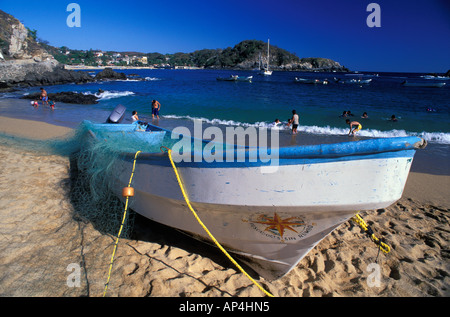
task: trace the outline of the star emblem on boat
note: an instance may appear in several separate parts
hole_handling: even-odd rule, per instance
[[[268,226],[264,231],[268,231],[273,232],[275,231],[283,238],[285,230],[289,230],[298,233],[293,227],[300,226],[304,226],[305,222],[297,217],[289,217],[284,219],[275,212],[273,218],[265,215],[261,215],[260,218],[262,220],[252,221],[251,222],[260,224]]]

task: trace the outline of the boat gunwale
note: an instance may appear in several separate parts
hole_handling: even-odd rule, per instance
[[[222,156],[217,157],[212,153],[207,153],[216,160],[212,162],[205,161],[202,147],[202,151],[194,149],[189,156],[183,156],[184,159],[190,157],[190,163],[222,163],[220,164],[228,163],[232,164],[245,163],[262,166],[266,165],[270,165],[272,159],[287,161],[279,165],[286,165],[297,164],[295,161],[300,160],[318,160],[318,162],[327,161],[364,159],[365,158],[372,158],[380,154],[398,152],[420,149],[426,147],[426,141],[420,137],[414,136],[403,137],[378,138],[355,141],[341,142],[328,144],[308,145],[300,145],[273,149],[265,147],[250,147],[246,146],[239,147],[235,145],[233,149],[222,149]],[[140,158],[161,158],[167,156],[167,152],[162,145],[159,152],[144,152],[140,154]],[[184,139],[184,135],[175,133],[167,129],[148,124],[155,131],[163,131]],[[199,139],[189,136],[191,143],[200,142],[204,145],[212,141]],[[129,152],[123,152],[122,156],[134,158],[135,153]],[[388,157],[411,156],[405,153],[404,155],[386,155]],[[95,132],[88,128],[89,133],[94,136]],[[216,143],[226,147],[227,143]],[[298,162],[298,164],[307,164],[306,162]],[[227,162],[227,160],[232,159],[232,162]],[[198,157],[201,157],[201,161],[198,161]],[[218,160],[221,157],[223,161]]]

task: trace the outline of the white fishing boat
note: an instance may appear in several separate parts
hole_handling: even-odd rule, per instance
[[[346,80],[336,79],[335,77],[335,82],[345,84],[358,84],[356,85],[363,84],[370,84],[372,81],[372,79],[354,79]]]
[[[450,77],[445,76],[431,75],[425,75],[420,77],[423,77],[421,78],[432,80],[450,80]]]
[[[238,75],[231,75],[228,77],[217,77],[216,79],[219,81],[237,81],[238,79]]]
[[[228,252],[239,261],[245,263],[264,278],[273,280],[286,274],[318,243],[341,224],[349,220],[357,211],[385,208],[398,200],[402,195],[416,149],[424,147],[425,141],[417,137],[385,138],[341,143],[290,147],[275,149],[251,147],[239,147],[217,143],[213,151],[206,151],[211,142],[183,136],[150,124],[139,122],[132,124],[95,124],[86,122],[90,134],[95,141],[113,145],[126,134],[128,146],[135,135],[136,150],[143,150],[137,157],[134,151],[126,150],[114,166],[114,192],[123,199],[122,188],[127,186],[136,157],[133,187],[132,208],[138,213],[152,220],[180,230],[206,242],[211,241],[204,228],[192,214],[182,193],[182,188],[203,224]],[[175,150],[177,142],[186,141],[193,149],[192,153],[172,166],[168,153],[162,146]],[[278,161],[273,166],[274,152]],[[180,183],[176,175],[176,169],[180,177]]]
[[[446,83],[438,82],[410,82],[404,81],[402,84],[403,86],[408,87],[420,87],[437,88],[441,88],[446,85]]]
[[[251,82],[253,78],[253,76],[239,76],[237,79],[237,81],[246,82]]]
[[[294,80],[294,82],[306,84],[313,84],[315,85],[320,84],[325,85],[329,83],[329,81],[325,79],[326,80],[312,79],[308,79],[295,77]]]
[[[253,78],[253,76],[245,76],[231,75],[228,77],[217,77],[216,79],[219,81],[230,81],[237,82],[235,81],[242,82],[251,82]]]
[[[267,62],[264,67],[264,68],[260,70],[260,75],[267,76],[268,76],[272,75],[272,71],[269,69],[270,61],[270,41],[268,38],[267,53]]]

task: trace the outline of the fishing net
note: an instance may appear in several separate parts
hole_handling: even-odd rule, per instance
[[[194,153],[196,149],[201,151],[206,147],[206,143],[198,139],[196,143],[190,137],[186,138],[187,142],[179,142],[185,145],[181,152],[176,145],[180,139],[184,139],[183,135],[162,130],[143,122],[125,125],[117,124],[95,124],[89,121],[84,121],[72,133],[60,138],[45,140],[37,140],[3,134],[0,134],[0,143],[27,151],[34,151],[41,155],[58,155],[68,157],[70,161],[70,191],[69,196],[77,217],[90,222],[100,231],[110,234],[116,235],[120,227],[124,211],[124,204],[116,195],[124,187],[128,185],[129,177],[120,184],[117,175],[117,166],[134,156],[137,151],[145,153],[161,153],[161,147],[171,148],[174,152],[174,158],[180,152]],[[124,237],[130,237],[132,232],[134,213],[129,211],[122,233]],[[215,143],[215,150],[221,149],[226,150],[228,146],[221,143]],[[132,210],[134,200],[130,198],[128,207]],[[132,172],[130,167],[129,176]]]
[[[117,180],[114,176],[116,162],[124,158],[125,153],[134,153],[138,151],[149,152],[159,151],[160,146],[145,143],[138,139],[129,137],[125,134],[114,133],[102,131],[91,123],[86,121],[81,124],[74,132],[61,138],[42,140],[29,139],[0,133],[0,144],[26,151],[36,152],[40,155],[58,155],[67,157],[70,161],[70,189],[69,196],[75,211],[75,218],[90,222],[101,232],[116,235],[120,226],[124,212],[124,204],[114,193],[113,189],[118,187]],[[128,211],[122,234],[123,237],[130,237],[133,227],[134,213]],[[130,199],[129,208],[133,208],[133,199]],[[173,142],[168,141],[164,144],[168,146]],[[97,136],[93,138],[93,132]]]

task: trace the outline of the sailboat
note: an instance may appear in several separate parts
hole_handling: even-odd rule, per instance
[[[269,69],[269,61],[270,63],[269,54],[269,46],[270,48],[269,42],[270,40],[268,39],[267,56],[267,61],[266,65],[263,70],[262,68],[260,71],[260,75],[268,76],[272,75],[272,71],[270,70]]]

